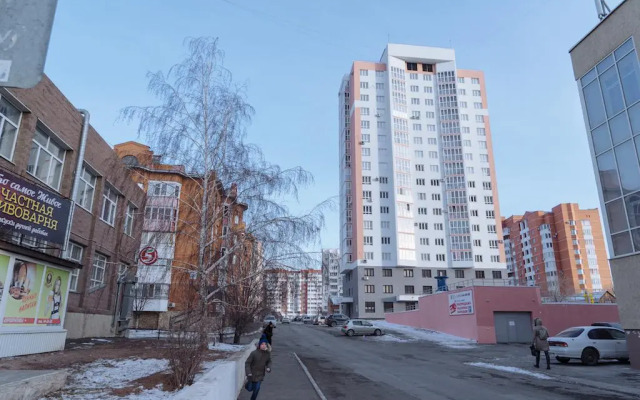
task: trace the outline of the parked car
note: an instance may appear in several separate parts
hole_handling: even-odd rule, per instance
[[[290,324],[291,321],[289,317],[283,317],[281,323],[284,324]]]
[[[326,319],[326,324],[332,327],[335,327],[339,325],[339,324],[343,324],[349,321],[349,317],[343,314],[331,314],[333,315],[329,315]]]
[[[551,353],[560,363],[567,363],[572,359],[579,359],[584,365],[596,365],[600,359],[616,359],[623,363],[629,360],[625,331],[613,327],[597,326],[580,326],[567,329],[554,336],[548,338]]]
[[[277,325],[277,321],[275,317],[271,315],[267,316],[266,316],[263,321],[263,326],[265,327],[271,322],[275,326]]]
[[[348,336],[361,335],[372,335],[379,336],[383,334],[382,329],[376,326],[370,322],[365,320],[359,320],[355,319],[347,321],[341,329],[342,333]]]
[[[317,316],[316,316],[313,323],[315,324],[313,325],[324,325],[326,322],[326,317],[321,315]]]
[[[618,329],[623,330],[623,328],[621,324],[620,323],[612,322],[594,322],[596,323],[592,323],[591,326],[600,326],[617,328]]]
[[[302,318],[302,322],[305,324],[312,324],[313,322],[313,317],[309,315],[306,315]]]

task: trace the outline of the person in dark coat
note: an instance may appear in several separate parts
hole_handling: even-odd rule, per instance
[[[547,369],[550,369],[550,364],[549,345],[548,340],[549,334],[547,328],[543,326],[540,318],[536,318],[534,321],[533,340],[533,344],[535,348],[536,352],[536,364],[533,366],[538,369],[540,360],[541,352],[544,352],[545,354],[547,365]]]
[[[272,339],[274,326],[272,322],[269,322],[269,323],[265,328],[263,332],[265,334],[269,345],[272,345]]]
[[[268,349],[269,345],[266,339],[264,338],[260,340],[258,349],[254,350],[249,356],[245,363],[245,370],[247,382],[245,387],[247,390],[252,392],[251,400],[256,400],[263,380],[266,374],[271,372],[271,353]]]

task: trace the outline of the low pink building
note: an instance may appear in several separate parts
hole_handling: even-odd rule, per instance
[[[595,322],[619,322],[618,308],[616,304],[560,303],[542,303],[539,287],[506,287],[472,286],[466,288],[419,297],[419,306],[417,310],[385,314],[385,320],[389,322],[442,332],[474,340],[484,344],[507,343],[525,343],[531,341],[533,318],[541,318],[552,335],[572,326],[589,325]]]

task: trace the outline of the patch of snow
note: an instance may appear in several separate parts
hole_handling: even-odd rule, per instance
[[[474,362],[472,363],[466,363],[467,365],[484,368],[497,370],[507,372],[524,375],[531,376],[539,379],[548,380],[552,378],[544,374],[538,373],[515,367],[503,366],[494,364],[479,362]]]
[[[114,340],[105,339],[95,338],[93,339],[92,340],[92,341],[99,342],[108,343],[112,343],[113,341]]]
[[[386,330],[390,330],[404,335],[409,337],[408,341],[427,340],[449,348],[460,349],[470,349],[475,348],[476,342],[472,340],[434,331],[422,329],[404,325],[396,324],[385,321],[371,321],[374,325]]]
[[[398,337],[391,334],[385,334],[381,336],[375,336],[367,337],[367,339],[370,339],[376,341],[389,342],[393,342],[404,343],[409,342],[409,340]]]
[[[211,350],[227,352],[235,352],[244,350],[248,347],[245,345],[237,345],[217,342],[215,345],[213,343],[209,343],[209,349]]]

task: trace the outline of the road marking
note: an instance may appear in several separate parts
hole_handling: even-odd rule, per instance
[[[321,400],[327,400],[326,398],[313,378],[307,368],[294,351],[293,353],[294,356],[301,366],[315,390],[317,394]]]

